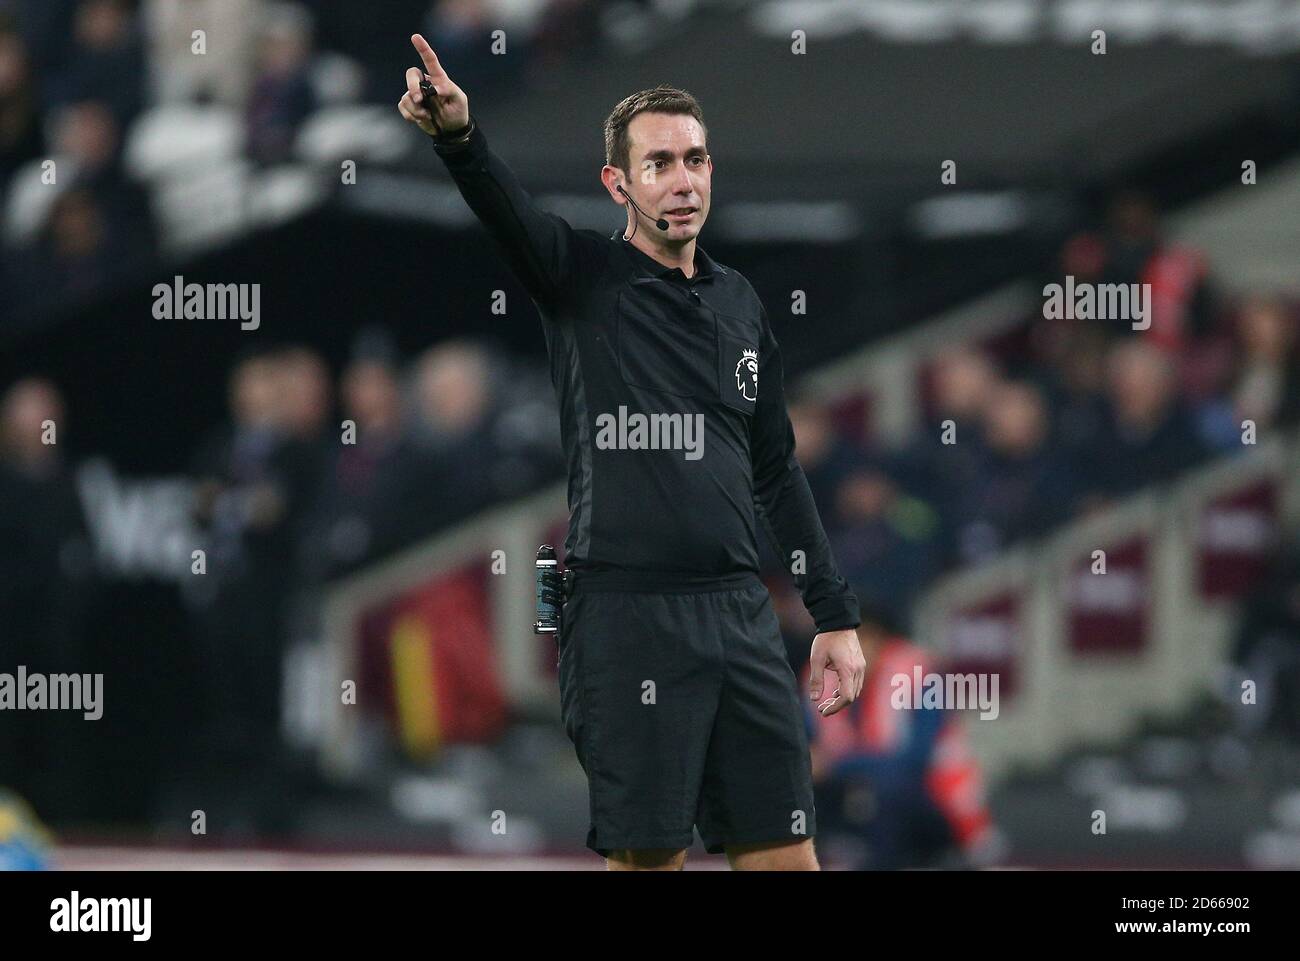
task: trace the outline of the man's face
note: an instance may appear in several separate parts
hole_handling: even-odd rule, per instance
[[[670,242],[684,244],[695,238],[703,227],[710,208],[712,164],[705,147],[703,131],[698,122],[690,115],[644,112],[633,118],[628,128],[630,147],[629,153],[632,182],[626,189],[651,219],[661,217],[669,222],[669,230],[661,232],[651,226],[653,233]],[[691,208],[684,216],[676,212],[684,208]]]

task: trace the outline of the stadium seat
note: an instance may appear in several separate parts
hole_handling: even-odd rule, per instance
[[[325,107],[307,119],[299,131],[295,145],[295,154],[301,159],[315,163],[347,159],[362,159],[381,162],[390,162],[399,159],[411,149],[413,141],[407,126],[390,107],[372,106],[344,106]]]
[[[42,178],[44,159],[36,159],[23,166],[13,176],[4,205],[3,239],[6,246],[15,247],[24,245],[40,230],[59,195],[75,180],[76,164],[71,159],[55,158],[57,176],[54,183],[45,183]]]
[[[238,156],[243,148],[244,134],[238,113],[221,106],[168,105],[154,108],[141,115],[128,132],[124,153],[125,166],[129,174],[140,180],[152,179],[178,170],[217,164]]]

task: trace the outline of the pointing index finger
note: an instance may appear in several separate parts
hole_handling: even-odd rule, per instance
[[[424,38],[419,33],[411,36],[411,41],[421,58],[426,70],[435,86],[439,86],[439,81],[448,79],[434,51]]]

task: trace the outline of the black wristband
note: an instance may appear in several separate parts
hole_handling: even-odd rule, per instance
[[[471,116],[468,124],[463,127],[453,131],[445,131],[440,134],[433,137],[434,143],[440,146],[446,146],[458,144],[467,141],[475,126],[474,118]]]

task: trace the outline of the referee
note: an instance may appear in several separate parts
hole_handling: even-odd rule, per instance
[[[428,135],[464,197],[538,307],[543,323],[567,464],[570,519],[564,552],[575,586],[562,611],[559,677],[563,722],[590,783],[589,845],[614,869],[681,869],[696,827],[708,853],[726,853],[733,869],[817,870],[809,748],[798,692],[767,591],[758,577],[757,521],[763,517],[819,630],[811,647],[809,696],[823,716],[836,713],[859,696],[865,673],[856,600],[837,570],[804,475],[794,456],[794,438],[783,397],[781,356],[762,303],[742,274],[713,260],[696,242],[709,213],[712,169],[700,106],[688,92],[664,86],[629,96],[606,119],[603,184],[615,202],[627,208],[627,227],[608,236],[575,228],[539,208],[489,145],[466,100],[422,35],[411,37],[425,69],[409,68],[399,112]],[[835,673],[838,685],[823,699],[825,670]],[[428,99],[420,93],[422,79],[436,92]]]

